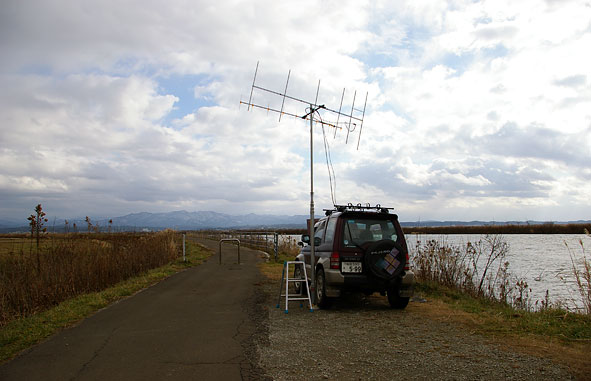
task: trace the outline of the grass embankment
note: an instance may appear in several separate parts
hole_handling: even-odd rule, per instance
[[[519,310],[506,304],[493,302],[487,299],[475,297],[435,283],[419,283],[415,294],[427,300],[427,303],[411,303],[410,308],[417,308],[425,316],[431,319],[454,323],[471,332],[483,335],[498,343],[502,347],[509,347],[515,350],[551,359],[556,363],[568,366],[580,379],[587,379],[591,373],[591,316],[550,308],[535,312]]]
[[[212,252],[197,244],[190,241],[190,235],[186,242],[186,261],[183,262],[182,253],[164,265],[153,269],[142,271],[140,275],[133,276],[128,278],[100,291],[85,293],[65,300],[56,305],[34,313],[19,317],[14,317],[0,326],[0,363],[4,362],[13,357],[19,352],[40,342],[60,330],[70,326],[101,309],[121,299],[131,295],[162,280],[179,271],[197,265],[210,256]]]
[[[585,230],[591,231],[591,224],[579,223],[566,224],[544,223],[522,223],[520,224],[476,225],[432,226],[413,227],[404,226],[403,229],[406,234],[502,234],[583,234]],[[308,233],[307,229],[297,228],[292,229],[275,229],[274,231],[280,234],[293,235],[299,235]]]
[[[562,224],[547,223],[543,224],[525,224],[489,225],[467,226],[448,226],[426,227],[404,227],[405,234],[488,234],[492,235],[499,234],[582,234],[586,231],[591,230],[591,224]]]

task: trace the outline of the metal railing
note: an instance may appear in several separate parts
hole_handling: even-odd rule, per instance
[[[242,231],[202,231],[198,233],[200,237],[214,240],[231,239],[238,239],[243,246],[263,251],[271,255],[277,260],[278,256],[279,236],[278,232]]]
[[[219,242],[219,263],[221,266],[222,262],[222,243],[225,242],[237,242],[238,246],[238,264],[240,264],[240,245],[241,243],[239,239],[231,238],[227,238],[225,239],[221,239]]]

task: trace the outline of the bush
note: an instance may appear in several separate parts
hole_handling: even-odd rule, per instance
[[[509,271],[509,262],[504,260],[509,249],[508,245],[501,235],[486,235],[476,242],[469,242],[464,245],[449,245],[444,241],[430,240],[423,244],[418,241],[413,254],[413,268],[419,281],[426,282],[432,282],[455,289],[473,296],[511,305],[519,309],[530,310],[534,307],[531,302],[530,291],[527,283],[522,279],[512,276]]]
[[[178,256],[180,247],[177,243],[178,238],[172,230],[157,233],[143,234],[130,233],[53,236],[50,241],[37,250],[13,250],[0,256],[0,326],[15,318],[29,315],[56,305],[69,298],[82,294],[101,290],[128,278],[168,263]]]
[[[583,240],[579,240],[581,254],[578,259],[574,251],[567,245],[569,251],[572,267],[572,273],[574,276],[577,287],[577,291],[579,292],[585,313],[591,315],[591,259],[587,258]],[[591,236],[588,230],[584,230],[587,236]]]

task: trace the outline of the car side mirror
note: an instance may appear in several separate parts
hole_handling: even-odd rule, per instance
[[[309,245],[310,243],[310,236],[307,234],[305,234],[301,236],[301,242],[302,242]],[[315,246],[319,246],[321,243],[321,239],[320,237],[316,237],[315,236],[314,241]]]

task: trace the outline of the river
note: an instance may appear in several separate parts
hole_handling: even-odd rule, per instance
[[[544,300],[548,289],[549,300],[554,303],[561,303],[570,309],[575,309],[581,306],[581,299],[575,280],[571,258],[571,251],[574,255],[576,265],[580,270],[583,265],[581,260],[582,256],[582,249],[579,241],[582,241],[586,249],[587,260],[591,260],[591,238],[583,234],[508,234],[503,236],[504,241],[508,243],[509,247],[505,260],[509,262],[509,272],[516,278],[525,280],[531,290],[530,295],[532,302]],[[407,234],[407,240],[411,261],[416,248],[417,240],[424,242],[435,240],[452,245],[464,245],[468,242],[475,242],[482,238],[482,235],[460,234],[446,235],[416,234]],[[288,236],[292,241],[295,239],[299,240],[299,236]]]

